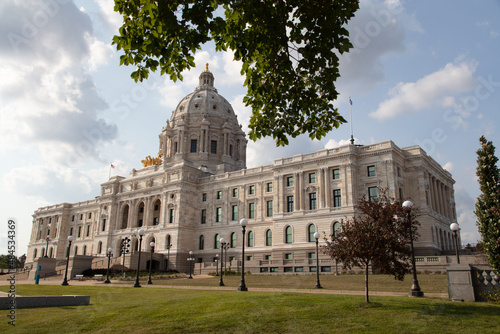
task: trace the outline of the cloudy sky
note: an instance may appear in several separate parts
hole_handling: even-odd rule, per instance
[[[158,134],[180,99],[196,87],[199,74],[208,61],[219,92],[230,101],[246,130],[250,112],[241,102],[245,92],[237,63],[232,61],[232,54],[216,53],[210,44],[196,55],[197,68],[186,74],[183,82],[173,83],[154,74],[147,83],[135,84],[129,76],[132,69],[119,66],[119,55],[110,43],[120,24],[120,16],[114,13],[112,0],[2,0],[0,7],[0,254],[6,254],[8,218],[14,218],[17,223],[17,255],[25,254],[30,236],[33,212],[39,207],[57,203],[85,201],[99,195],[100,183],[107,180],[111,161],[116,167],[112,173],[127,176],[132,168],[141,168],[140,160],[158,151]],[[475,173],[478,138],[483,135],[500,147],[500,136],[497,127],[500,105],[500,1],[443,0],[431,1],[365,0],[348,26],[355,49],[341,57],[341,78],[337,83],[340,96],[336,104],[343,115],[349,117],[348,99],[351,95],[354,135],[358,144],[368,144],[391,139],[400,147],[419,145],[454,176],[458,218],[463,241],[474,243],[480,238],[475,225],[474,203],[479,191]],[[269,138],[249,145],[247,161],[248,168],[272,163],[274,159],[336,146],[347,142],[350,136],[350,125],[344,125],[321,141],[311,141],[306,137],[294,139],[289,147],[273,149],[274,143]]]

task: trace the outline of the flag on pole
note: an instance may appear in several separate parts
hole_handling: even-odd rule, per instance
[[[353,105],[353,103],[350,97],[349,96],[349,101],[350,105]]]
[[[115,169],[114,168],[116,167],[112,164],[111,163],[111,168]]]

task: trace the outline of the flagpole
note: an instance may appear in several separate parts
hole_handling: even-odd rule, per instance
[[[353,131],[352,118],[352,101],[350,95],[349,98],[349,102],[350,118],[350,125],[351,137],[350,141],[352,146],[354,143]]]
[[[109,180],[111,175],[112,163],[109,168],[109,172],[108,179]]]

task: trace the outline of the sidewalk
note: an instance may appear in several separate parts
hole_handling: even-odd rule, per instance
[[[278,292],[301,293],[329,294],[332,295],[364,295],[366,291],[341,290],[319,289],[297,289],[275,288],[266,288],[254,287],[249,286],[247,291],[254,292]],[[181,286],[164,284],[160,285],[156,284],[148,285],[142,282],[141,287],[146,288],[161,288],[178,289],[201,290],[235,291],[238,287],[218,286]],[[101,281],[86,280],[82,281],[72,280],[68,282],[72,286],[96,286],[119,287],[133,287],[133,281],[129,282],[130,284],[123,283],[123,281],[111,281],[111,284],[105,284]],[[385,292],[369,291],[370,296],[408,296],[408,293],[402,292]],[[426,297],[450,298],[447,293],[424,293],[425,298]],[[60,285],[62,281],[58,280],[41,280],[38,285]],[[34,285],[34,281],[22,280],[24,281],[16,281],[16,285],[29,284]],[[0,286],[9,285],[9,281],[0,281]],[[1,296],[7,296],[7,294],[0,292],[0,294],[6,294]],[[197,278],[203,278],[198,276]]]

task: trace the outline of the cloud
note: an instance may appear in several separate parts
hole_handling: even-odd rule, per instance
[[[450,161],[446,163],[441,167],[451,173],[453,171],[454,167],[454,163]]]
[[[324,146],[325,149],[331,149],[351,144],[350,139],[343,139],[339,141],[338,141],[334,139],[330,139]],[[354,143],[357,144],[362,144],[358,138],[354,138]]]
[[[80,159],[91,159],[100,158],[95,148],[100,144],[111,141],[118,135],[116,125],[105,122],[100,114],[107,109],[107,105],[98,92],[91,76],[85,68],[88,63],[93,70],[108,60],[111,54],[109,48],[95,39],[92,24],[87,13],[79,9],[71,2],[61,4],[57,1],[44,2],[36,1],[2,1],[0,12],[0,74],[6,75],[0,84],[0,97],[2,101],[2,112],[0,116],[0,149],[5,150],[14,150],[24,147],[26,143],[37,145],[41,151],[59,153],[54,156],[61,156],[51,163],[61,163],[67,155],[77,153]]]
[[[356,13],[355,17],[350,20],[347,26],[350,34],[350,40],[353,46],[349,53],[340,54],[340,64],[339,68],[341,76],[338,81],[339,92],[343,95],[357,95],[369,91],[378,83],[384,79],[384,69],[381,62],[382,58],[388,55],[405,51],[405,27],[401,18],[404,13],[404,9],[399,1],[376,1],[366,0],[360,2],[360,8]],[[417,28],[418,22],[413,18],[413,25]]]
[[[462,62],[457,64],[453,63],[449,63],[443,68],[420,79],[415,82],[399,83],[389,91],[390,98],[380,103],[376,111],[369,113],[371,117],[381,120],[393,118],[399,115],[416,112],[432,107],[454,105],[454,96],[462,93],[470,91],[474,88],[474,80],[473,75],[476,69],[476,62]]]

